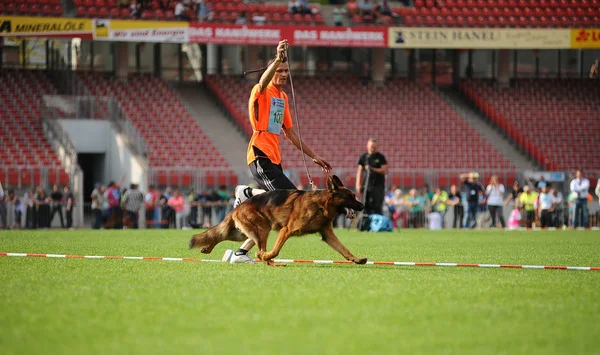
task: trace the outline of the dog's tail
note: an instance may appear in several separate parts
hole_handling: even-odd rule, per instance
[[[232,216],[232,213],[229,213],[222,222],[217,225],[212,227],[205,232],[193,235],[190,241],[189,246],[190,249],[200,247],[202,247],[201,252],[206,254],[210,253],[217,244],[225,240],[234,241],[243,241],[247,239],[246,236],[235,228],[235,222]]]

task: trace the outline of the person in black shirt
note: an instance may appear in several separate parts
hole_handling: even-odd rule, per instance
[[[367,152],[362,154],[359,159],[356,180],[356,198],[360,200],[365,192],[367,200],[364,201],[365,207],[364,213],[368,215],[371,214],[382,214],[382,210],[385,192],[385,176],[388,172],[388,165],[385,156],[377,151],[377,143],[375,139],[371,138],[367,144]],[[369,170],[369,181],[365,181]]]
[[[518,198],[523,191],[523,189],[520,185],[518,181],[514,181],[513,187],[510,194],[509,194],[505,200],[504,205],[505,207],[512,200],[516,203],[518,202]]]
[[[65,186],[64,189],[65,204],[66,218],[67,223],[66,228],[72,228],[73,224],[73,220],[72,216],[73,212],[73,209],[75,202],[74,196],[71,191],[69,186]]]
[[[60,220],[61,226],[61,228],[65,228],[65,227],[62,210],[62,205],[63,195],[60,191],[58,185],[54,185],[53,188],[53,192],[50,194],[51,206],[52,209],[50,217],[50,226],[56,212],[58,212]]]
[[[42,229],[49,228],[51,220],[50,217],[50,212],[49,199],[44,190],[39,186],[36,188],[36,193],[34,197],[34,202],[36,206],[37,210],[37,226]]]
[[[462,202],[462,196],[456,185],[451,185],[450,192],[448,197],[447,204],[453,206],[453,228],[462,228],[462,224],[464,216],[464,208]]]
[[[477,222],[476,218],[479,205],[479,199],[480,191],[482,194],[485,190],[482,185],[477,182],[479,175],[480,174],[472,172],[468,174],[461,174],[460,179],[464,181],[464,184],[467,189],[467,196],[466,198],[468,206],[467,211],[467,216],[466,227],[471,228],[475,228]]]
[[[161,193],[158,199],[158,203],[161,209],[161,219],[162,217],[160,228],[164,229],[168,229],[170,225],[171,209],[170,205],[169,207],[168,205],[168,201],[169,197],[168,197],[164,194]]]

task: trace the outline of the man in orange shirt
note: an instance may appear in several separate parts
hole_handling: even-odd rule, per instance
[[[279,189],[297,189],[284,173],[281,164],[280,141],[280,134],[282,129],[286,138],[299,149],[301,144],[304,152],[310,158],[326,172],[331,172],[330,164],[314,152],[305,142],[300,140],[293,126],[287,94],[283,90],[289,76],[289,65],[284,58],[287,47],[287,39],[278,43],[276,58],[270,63],[257,84],[253,87],[249,101],[249,117],[253,130],[247,153],[247,162],[250,168],[252,175],[261,189],[253,189],[244,185],[237,186],[235,190],[236,199],[234,208],[252,196],[268,191]],[[253,262],[252,258],[247,255],[248,251],[254,246],[254,242],[249,238],[234,254],[230,249],[225,254],[222,260],[234,263]]]

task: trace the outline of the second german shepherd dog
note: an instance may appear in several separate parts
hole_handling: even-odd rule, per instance
[[[250,237],[258,247],[257,258],[269,265],[275,265],[274,260],[289,237],[317,233],[322,236],[322,240],[348,260],[357,264],[365,264],[368,259],[355,257],[339,240],[333,231],[332,222],[339,214],[344,213],[346,208],[358,211],[364,210],[364,205],[356,199],[355,194],[344,186],[338,177],[334,175],[327,178],[327,189],[314,191],[286,190],[273,190],[250,198],[229,213],[221,223],[202,233],[194,235],[190,241],[190,248],[201,247],[201,252],[209,254],[217,244],[225,240],[234,241],[243,241]],[[271,230],[279,231],[278,237],[272,250],[267,252],[267,240]]]

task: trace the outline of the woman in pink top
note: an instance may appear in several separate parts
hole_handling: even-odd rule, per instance
[[[168,201],[168,205],[174,209],[176,214],[176,228],[180,230],[183,226],[184,217],[185,203],[185,198],[181,194],[178,188],[174,190],[174,194]]]

